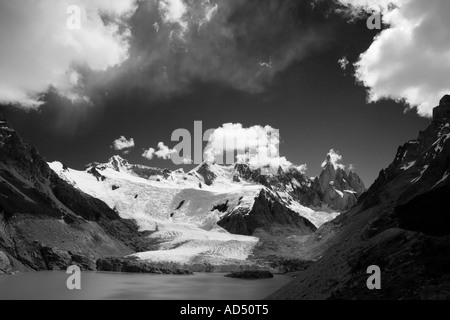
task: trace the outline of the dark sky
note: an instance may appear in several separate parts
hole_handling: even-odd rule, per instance
[[[352,64],[369,47],[376,33],[367,29],[365,21],[349,23],[341,16],[328,13],[329,6],[314,9],[288,1],[292,5],[275,7],[270,1],[261,1],[260,10],[253,10],[258,4],[254,1],[248,1],[248,5],[240,5],[226,22],[238,30],[243,30],[242,39],[235,37],[235,49],[229,49],[230,43],[207,36],[197,39],[191,34],[195,57],[171,56],[169,62],[165,51],[155,49],[159,63],[150,65],[140,58],[154,53],[151,45],[158,45],[160,40],[151,38],[148,31],[153,22],[141,7],[133,19],[133,43],[127,72],[116,72],[113,80],[98,84],[104,75],[92,74],[86,76],[86,83],[90,84],[89,95],[95,106],[72,105],[52,92],[47,95],[45,104],[37,111],[26,111],[5,105],[0,109],[16,129],[50,161],[58,160],[73,168],[81,169],[86,164],[94,161],[103,162],[118,152],[109,148],[113,141],[121,136],[134,139],[137,147],[126,157],[131,162],[153,166],[174,168],[170,161],[143,159],[143,149],[155,148],[160,140],[171,147],[177,144],[170,141],[172,132],[181,127],[193,132],[194,121],[203,121],[204,129],[216,128],[225,123],[241,123],[246,127],[257,125],[269,125],[280,130],[282,139],[281,154],[294,164],[308,164],[308,175],[317,175],[328,151],[333,148],[343,155],[343,164],[353,164],[357,172],[369,186],[381,170],[392,161],[398,146],[417,136],[428,124],[430,120],[419,118],[413,110],[405,114],[403,105],[392,101],[366,104],[366,89],[356,83],[352,65],[345,71],[341,69],[337,61],[345,55]],[[274,72],[266,77],[253,71],[254,59],[270,59],[274,61]],[[166,88],[159,88],[161,79],[152,75],[163,66],[172,78],[166,84]],[[208,58],[216,53],[217,49],[224,67],[213,64]],[[312,48],[306,53],[296,47],[296,40]],[[290,59],[291,52],[301,55],[302,59]],[[316,36],[314,41],[308,42],[309,31]]]

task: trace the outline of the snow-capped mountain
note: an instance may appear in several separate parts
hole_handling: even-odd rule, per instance
[[[325,224],[308,240],[304,247],[304,257],[320,260],[303,273],[293,282],[270,297],[274,299],[403,299],[450,299],[450,214],[450,96],[446,95],[434,110],[432,122],[426,130],[420,133],[418,138],[410,141],[400,147],[391,165],[380,172],[379,177],[366,193],[361,196],[356,206],[333,221]],[[372,265],[380,266],[381,272],[382,290],[367,290],[367,268]]]
[[[348,183],[353,175],[326,167],[320,177],[311,179],[295,168],[273,172],[267,168],[254,169],[244,162],[230,167],[206,162],[189,172],[180,169],[174,171],[132,164],[116,155],[106,163],[92,163],[82,171],[73,170],[58,162],[49,164],[11,128],[5,120],[0,119],[0,207],[2,226],[0,230],[0,245],[15,265],[36,270],[62,268],[78,259],[84,269],[95,269],[95,260],[102,257],[132,254],[134,258],[145,261],[169,263],[205,270],[206,265],[232,269],[238,266],[259,266],[265,263],[266,256],[278,256],[299,259],[298,246],[321,225],[337,217],[341,213],[333,208],[346,209],[354,203],[364,186],[360,180],[355,179],[359,184]],[[320,189],[323,184],[333,187]]]
[[[320,199],[326,199],[333,207],[336,198],[343,199],[342,207],[356,203],[356,198],[364,187],[358,179],[358,191],[348,184],[343,183],[344,174],[339,175],[327,168],[331,173],[313,181],[294,167],[286,172],[280,169],[275,173],[261,169],[253,170],[246,164],[237,164],[233,166],[225,166],[206,162],[187,173],[181,169],[173,171],[131,164],[119,156],[114,156],[106,163],[95,163],[88,165],[85,171],[76,171],[57,162],[49,164],[51,168],[64,180],[73,186],[103,201],[123,218],[135,220],[142,232],[151,232],[150,239],[155,244],[151,251],[137,254],[138,259],[155,262],[174,262],[181,265],[194,264],[232,265],[249,263],[249,258],[255,256],[254,252],[257,245],[262,248],[261,237],[276,234],[283,234],[279,241],[281,247],[284,239],[290,236],[301,237],[311,234],[324,223],[335,218],[340,214]],[[327,189],[319,190],[320,182],[331,184],[337,181],[333,194]],[[298,257],[297,249],[293,248],[285,255]]]

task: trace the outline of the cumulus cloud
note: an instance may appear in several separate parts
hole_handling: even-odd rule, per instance
[[[347,57],[343,56],[345,57],[342,57],[342,58],[338,60],[338,64],[340,65],[341,69],[345,71],[345,69],[346,71],[349,64],[349,62],[347,58]]]
[[[18,104],[26,108],[36,108],[44,102],[39,97],[51,87],[55,89],[63,96],[73,100],[89,100],[83,95],[81,74],[76,70],[76,65],[81,65],[92,70],[103,71],[111,67],[119,65],[128,58],[128,39],[129,33],[126,28],[121,28],[122,18],[133,13],[136,8],[134,0],[119,0],[115,1],[101,0],[48,0],[42,1],[24,0],[18,1],[0,0],[0,42],[2,46],[0,53],[0,103]],[[80,29],[68,29],[68,21],[75,12],[67,10],[72,5],[77,5],[81,10]]]
[[[322,164],[322,168],[325,168],[328,164],[332,164],[336,170],[337,169],[339,168],[345,170],[345,164],[344,166],[341,162],[343,157],[338,153],[340,152],[333,150],[335,149],[331,149],[329,153],[327,154],[327,158]]]
[[[296,170],[303,174],[307,174],[306,173],[308,169],[306,164],[304,164],[299,166],[298,167],[297,165]]]
[[[434,0],[430,1],[416,0],[337,0],[342,4],[356,12],[363,10],[368,13],[374,10],[381,11],[383,22],[387,27],[375,39],[367,51],[361,54],[359,61],[355,64],[356,72],[356,77],[368,90],[369,101],[374,102],[384,99],[392,99],[398,101],[405,102],[409,108],[416,108],[420,116],[431,117],[433,108],[438,104],[439,99],[450,90],[450,21],[447,16],[450,9],[450,0]]]
[[[147,149],[149,150],[144,150],[144,152],[141,156],[149,160],[152,160],[155,156],[160,159],[167,160],[171,159],[172,155],[173,154],[177,153],[177,151],[168,147],[162,142],[161,141],[158,145],[158,151],[153,148]]]
[[[133,138],[132,138],[128,140],[123,136],[119,137],[121,138],[115,140],[112,145],[111,148],[117,151],[122,151],[126,154],[130,153],[133,148],[135,147],[135,143]]]
[[[176,153],[177,151],[166,146],[164,143],[160,142],[158,145],[159,150],[155,152],[155,155],[159,158],[166,160],[170,159],[172,154]]]
[[[285,157],[280,157],[279,147],[280,143],[280,137],[279,130],[275,129],[270,126],[254,126],[246,128],[241,124],[228,123],[216,129],[211,133],[208,144],[204,152],[205,160],[209,162],[225,163],[229,164],[236,163],[248,163],[254,169],[265,168],[269,167],[277,171],[279,167],[286,169],[292,167],[292,163],[288,161]]]
[[[148,160],[152,160],[154,158],[156,150],[153,148],[149,148],[148,150],[144,150],[144,154],[143,152],[142,157],[146,158]]]

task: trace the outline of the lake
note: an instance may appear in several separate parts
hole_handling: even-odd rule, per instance
[[[81,290],[69,291],[66,286],[66,281],[70,275],[63,272],[31,272],[29,273],[22,273],[12,276],[0,276],[0,300],[130,300],[260,300],[267,296],[289,282],[291,278],[284,276],[276,276],[272,279],[248,280],[225,278],[224,274],[210,273],[199,273],[193,276],[156,275],[152,274],[134,274],[91,272],[82,272],[81,277]]]

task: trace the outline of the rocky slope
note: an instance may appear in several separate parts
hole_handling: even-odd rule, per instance
[[[263,229],[270,232],[274,228],[286,227],[287,228],[296,228],[301,233],[305,235],[311,234],[318,229],[307,218],[303,217],[287,207],[283,200],[276,197],[273,193],[266,189],[262,189],[256,198],[252,207],[247,209],[240,208],[227,213],[219,220],[218,225],[232,233],[246,235],[253,235],[257,229]]]
[[[269,299],[450,299],[450,219],[448,214],[450,185],[450,96],[445,96],[435,110],[431,125],[424,131],[420,133],[418,139],[410,141],[399,148],[392,165],[381,171],[379,177],[367,192],[361,196],[356,207],[321,227],[307,242],[302,248],[305,257],[318,261],[299,275],[294,281],[269,297]],[[366,283],[369,276],[366,272],[370,265],[378,265],[381,269],[381,290],[368,290]]]
[[[0,238],[1,272],[8,272],[14,270],[55,270],[66,269],[69,264],[77,264],[83,269],[94,270],[96,258],[108,256],[122,256],[146,248],[134,222],[121,219],[118,214],[101,201],[76,189],[61,179],[48,165],[35,149],[28,145],[8,124],[4,119],[0,119]]]

